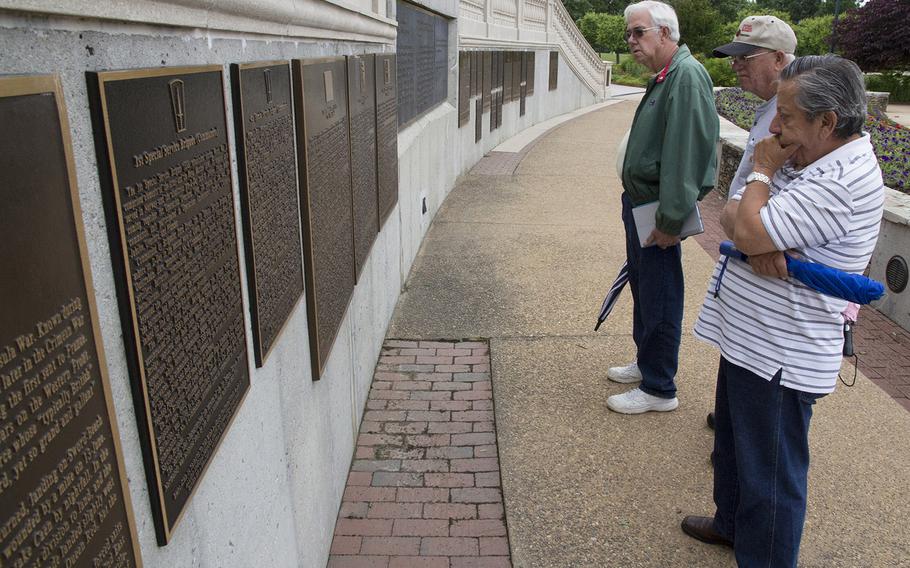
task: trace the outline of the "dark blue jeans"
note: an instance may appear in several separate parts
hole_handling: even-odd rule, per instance
[[[714,498],[717,509],[714,518],[715,529],[733,541],[736,560],[740,568],[783,568],[796,566],[805,516],[809,459],[808,434],[813,404],[821,395],[806,393],[780,386],[780,372],[769,381],[721,357],[717,380],[715,405]]]
[[[656,246],[641,249],[628,195],[622,194],[622,215],[626,236],[627,259],[629,264],[629,284],[633,297],[633,338],[637,348],[637,362],[643,378],[640,388],[646,393],[663,398],[672,398],[676,396],[675,376],[677,372],[684,299],[684,279],[681,261],[681,249],[679,245],[662,249]]]

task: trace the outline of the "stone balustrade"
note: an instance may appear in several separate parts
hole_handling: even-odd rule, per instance
[[[559,50],[566,64],[595,95],[600,100],[606,98],[606,88],[609,84],[611,63],[602,61],[578,29],[560,0],[459,0],[459,38],[460,48]]]

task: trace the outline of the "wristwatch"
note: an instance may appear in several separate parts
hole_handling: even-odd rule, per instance
[[[771,179],[766,175],[762,173],[758,172],[752,172],[747,176],[746,181],[747,185],[755,181],[758,181],[770,187],[771,183]]]

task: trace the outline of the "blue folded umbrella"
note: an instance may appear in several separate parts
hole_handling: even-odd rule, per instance
[[[789,274],[807,286],[820,293],[862,305],[867,304],[882,297],[884,293],[884,285],[863,275],[850,273],[824,265],[796,259],[784,253]],[[720,251],[723,255],[747,261],[748,256],[738,250],[731,241],[723,241],[720,245]]]

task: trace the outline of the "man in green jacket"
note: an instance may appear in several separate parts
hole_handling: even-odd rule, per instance
[[[636,112],[628,140],[622,172],[623,193],[622,198],[630,286],[633,297],[633,336],[637,349],[637,360],[628,366],[609,368],[608,379],[622,383],[642,382],[640,386],[625,393],[609,397],[607,405],[613,411],[629,414],[674,410],[678,405],[675,380],[678,363],[684,296],[684,281],[681,260],[680,233],[686,218],[692,213],[697,201],[713,188],[716,164],[716,144],[719,133],[719,123],[714,104],[712,81],[702,65],[693,57],[687,47],[678,45],[680,37],[677,15],[670,6],[661,2],[647,0],[627,6],[625,13],[627,42],[634,59],[658,74],[651,79]],[[644,242],[640,242],[631,208],[658,200],[654,228]]]

